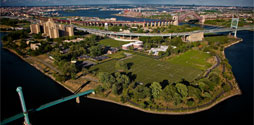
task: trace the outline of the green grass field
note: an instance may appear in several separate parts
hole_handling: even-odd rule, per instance
[[[191,81],[198,77],[198,76],[202,75],[203,71],[197,68],[192,67],[184,65],[171,63],[172,62],[161,61],[148,57],[137,55],[133,55],[132,58],[129,58],[123,61],[126,63],[132,64],[131,69],[125,72],[131,72],[136,75],[136,79],[135,80],[136,82],[151,83],[155,81],[160,82],[164,80],[168,80],[171,82],[175,82],[179,81],[183,78],[189,81]],[[115,66],[116,60],[112,60],[107,62],[93,66],[90,70],[98,69],[98,71],[106,72],[110,72],[111,73],[116,71]]]
[[[112,54],[106,56],[116,59],[118,59],[126,57],[126,56],[123,51],[119,51],[119,52]]]
[[[168,60],[171,63],[178,64],[186,66],[191,66],[189,67],[197,68],[201,70],[205,70],[210,67],[211,67],[211,64],[207,62],[208,58],[209,58],[212,56],[204,52],[196,50],[191,50],[189,51],[188,51],[184,53],[177,56],[173,57]]]
[[[99,42],[99,43],[106,46],[116,47],[120,47],[124,44],[130,43],[128,42],[120,41],[109,38],[107,38],[102,40]]]

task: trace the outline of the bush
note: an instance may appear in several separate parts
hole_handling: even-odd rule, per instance
[[[223,83],[222,87],[225,92],[231,91],[230,90],[231,88],[229,84],[225,83]]]
[[[55,77],[57,81],[63,82],[67,79],[66,78],[64,75],[56,74]]]
[[[104,90],[102,86],[100,85],[96,87],[95,90],[96,93],[100,93],[104,92]]]
[[[121,95],[120,100],[122,103],[126,103],[128,100],[129,99],[125,96],[122,96]]]

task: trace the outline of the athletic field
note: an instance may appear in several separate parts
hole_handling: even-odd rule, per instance
[[[177,64],[177,61],[181,61],[181,57],[185,59],[182,60],[192,59],[190,58],[184,58],[185,56],[178,57],[177,56],[175,60],[173,57],[173,61],[163,61],[157,60],[152,58],[139,55],[132,55],[132,57],[124,60],[123,61],[128,64],[131,65],[129,70],[124,72],[131,72],[136,75],[136,79],[135,80],[136,82],[151,83],[155,81],[160,82],[164,80],[168,80],[171,82],[175,82],[179,81],[183,78],[189,81],[193,80],[199,76],[201,76],[203,72],[202,68],[199,68],[199,66],[204,67],[200,65],[198,66],[193,66],[193,63],[181,63]],[[97,69],[98,71],[107,72],[111,72],[111,73],[116,71],[115,66],[115,64],[116,60],[112,60],[107,62],[93,66],[90,70],[92,70]],[[202,64],[203,63],[201,59],[200,64]],[[188,56],[188,52],[187,54],[186,56]],[[205,59],[204,60],[206,63]]]

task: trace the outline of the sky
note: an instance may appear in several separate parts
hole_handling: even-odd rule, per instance
[[[191,5],[195,4],[196,5],[213,5],[232,6],[249,6],[254,7],[253,0],[0,0],[1,2],[1,6],[29,6],[48,5],[78,5],[97,4],[176,4]]]

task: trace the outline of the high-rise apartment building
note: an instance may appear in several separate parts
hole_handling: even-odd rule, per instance
[[[68,26],[67,28],[66,26],[66,31],[68,36],[74,36],[73,26]]]
[[[38,24],[31,24],[30,27],[31,33],[33,33],[37,34],[41,32],[40,27],[40,25]]]
[[[66,26],[63,24],[56,24],[52,18],[49,18],[47,22],[43,23],[41,20],[40,23],[36,24],[34,24],[30,25],[31,33],[35,33],[37,34],[43,30],[43,34],[44,36],[48,36],[50,38],[59,38],[61,36],[66,36],[64,35],[70,36],[74,36],[73,26]]]

